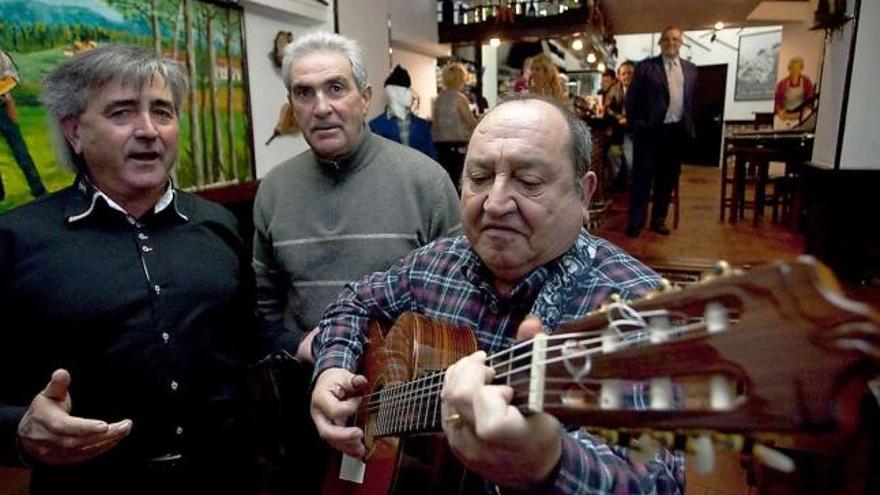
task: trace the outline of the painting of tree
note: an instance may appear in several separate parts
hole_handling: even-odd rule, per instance
[[[41,80],[53,67],[82,50],[110,43],[128,43],[150,47],[157,53],[177,60],[186,68],[190,86],[180,113],[181,130],[178,163],[173,172],[173,179],[179,188],[194,190],[249,181],[254,179],[253,144],[249,110],[242,9],[235,1],[210,0],[56,0],[50,3],[25,0],[0,0],[0,47],[14,59],[22,80],[11,93],[18,110],[18,125],[43,181],[51,192],[72,182],[71,175],[57,167],[47,133],[47,116],[39,101]],[[9,147],[0,144],[0,175],[4,181],[6,196],[0,203],[0,212],[31,200],[27,185]]]

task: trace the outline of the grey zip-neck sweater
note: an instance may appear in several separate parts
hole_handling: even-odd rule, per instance
[[[309,150],[274,168],[262,181],[255,202],[254,268],[257,276],[259,314],[269,320],[283,319],[287,328],[306,333],[316,326],[326,306],[334,300],[345,284],[374,271],[383,270],[411,250],[440,237],[459,234],[461,230],[456,191],[450,179],[441,166],[421,153],[364,130],[363,140],[352,153],[337,160],[322,160]]]

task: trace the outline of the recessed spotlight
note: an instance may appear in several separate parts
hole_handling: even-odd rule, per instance
[[[591,52],[586,57],[588,63],[595,63],[597,59],[595,53]]]
[[[597,70],[600,72],[604,72],[606,70],[606,66],[604,63],[600,62],[597,66]]]
[[[576,39],[571,43],[571,48],[574,50],[579,51],[583,49],[583,44],[582,40],[578,39]]]
[[[716,30],[720,30],[724,29],[725,25],[722,21],[719,21],[714,24],[714,29]]]
[[[491,38],[489,41],[490,46],[495,47],[496,47],[500,46],[501,42],[502,41],[498,38]]]

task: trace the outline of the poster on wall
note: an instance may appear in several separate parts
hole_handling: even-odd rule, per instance
[[[10,84],[0,83],[0,91],[15,109],[11,117],[0,104],[4,143],[0,143],[1,212],[30,201],[41,193],[38,183],[51,193],[72,183],[72,174],[56,165],[46,112],[40,101],[41,81],[52,68],[79,52],[106,44],[125,43],[146,46],[181,63],[189,75],[190,89],[180,110],[180,146],[173,178],[178,188],[194,190],[249,181],[254,179],[254,159],[243,31],[243,11],[236,1],[174,0],[135,1],[131,0],[55,0],[51,2],[37,2],[29,0],[0,0],[0,60],[8,59],[16,77],[9,76]],[[9,138],[6,129],[17,128],[22,139]]]
[[[774,98],[777,74],[778,62],[782,36],[782,30],[776,30],[751,34],[744,34],[739,37],[738,57],[734,100],[739,101],[772,100]]]

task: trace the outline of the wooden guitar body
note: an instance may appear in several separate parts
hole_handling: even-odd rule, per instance
[[[401,438],[376,435],[375,418],[359,414],[354,422],[365,431],[366,467],[363,484],[339,479],[340,455],[333,456],[322,492],[328,495],[444,494],[467,493],[465,471],[453,456],[442,434],[430,433],[439,427],[439,402],[436,408],[426,409],[421,415],[425,425],[423,433]],[[459,359],[476,351],[477,345],[473,334],[468,328],[449,325],[407,312],[389,329],[375,322],[371,322],[367,335],[368,340],[362,371],[369,383],[368,397],[373,396],[389,386],[437,373],[438,381],[443,377],[439,373]]]

